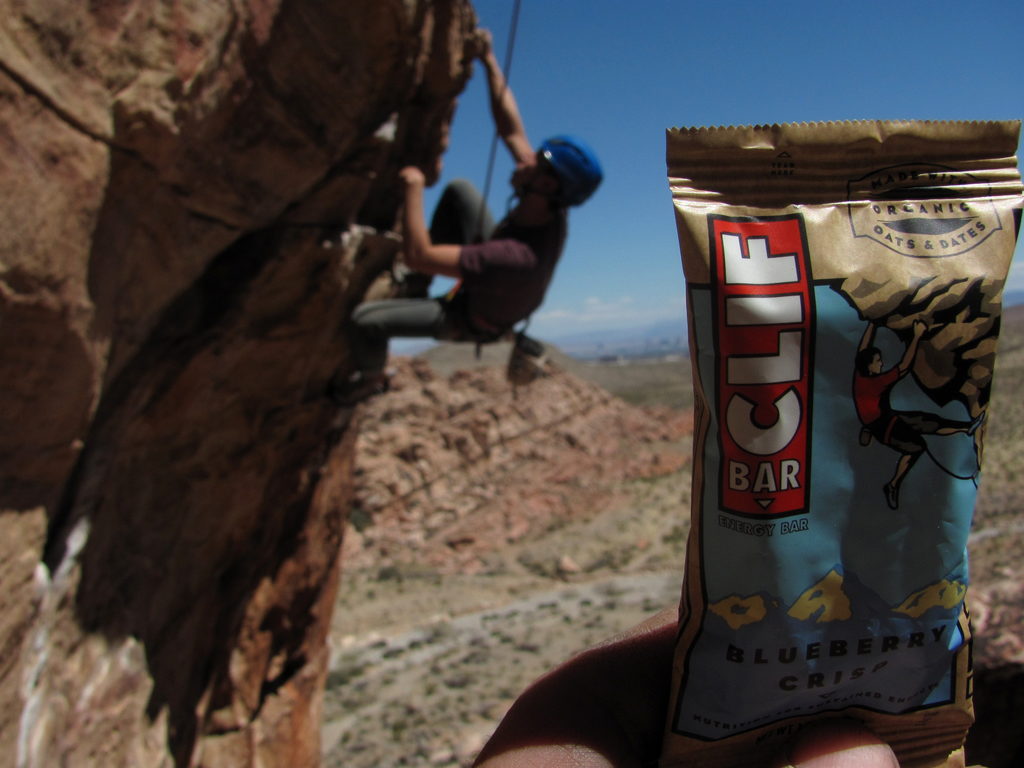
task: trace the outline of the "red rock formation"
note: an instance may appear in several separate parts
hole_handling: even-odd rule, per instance
[[[391,391],[361,406],[356,465],[353,530],[346,534],[344,562],[351,567],[390,565],[410,556],[443,572],[473,572],[481,567],[480,556],[568,519],[584,518],[615,501],[625,480],[669,474],[689,462],[689,443],[681,443],[693,428],[689,413],[647,411],[631,406],[598,387],[558,370],[517,392],[497,367],[457,372],[447,379],[436,376],[426,362],[398,360]],[[364,537],[358,529],[373,520]]]
[[[346,366],[346,314],[392,257],[391,242],[365,234],[395,224],[394,171],[408,162],[433,166],[443,149],[454,100],[470,73],[463,47],[476,22],[468,0],[386,0],[370,3],[269,0],[227,3],[104,2],[57,4],[0,2],[0,118],[3,231],[0,259],[0,377],[5,387],[0,419],[0,637],[0,763],[22,766],[317,765],[320,693],[344,512],[348,505],[353,437],[323,394],[329,377]]]

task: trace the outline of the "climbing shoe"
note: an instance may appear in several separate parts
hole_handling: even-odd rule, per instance
[[[506,371],[507,380],[515,386],[527,385],[538,378],[548,375],[546,364],[547,360],[544,345],[539,341],[528,336],[522,332],[518,332],[515,336]]]
[[[883,487],[883,491],[886,499],[887,505],[894,510],[898,508],[898,486],[893,485],[890,483],[886,483]]]

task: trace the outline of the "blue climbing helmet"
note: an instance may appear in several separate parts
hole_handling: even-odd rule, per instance
[[[538,154],[549,163],[560,183],[560,192],[557,199],[559,203],[568,206],[580,205],[590,197],[600,184],[603,178],[602,168],[596,155],[586,143],[576,137],[565,135],[560,135],[546,139],[539,147]]]

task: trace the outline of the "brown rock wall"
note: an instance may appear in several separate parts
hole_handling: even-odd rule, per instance
[[[0,766],[317,765],[320,695],[344,518],[348,505],[354,435],[324,393],[329,378],[348,364],[344,323],[349,311],[393,256],[395,246],[366,227],[391,228],[396,220],[395,170],[410,161],[433,165],[444,147],[454,100],[470,74],[463,47],[476,22],[467,0],[386,0],[370,3],[269,0],[230,3],[138,1],[56,5],[35,0],[0,0],[0,213],[5,234],[0,249],[0,377],[6,384],[0,419],[0,557],[4,590],[4,654],[0,662]]]

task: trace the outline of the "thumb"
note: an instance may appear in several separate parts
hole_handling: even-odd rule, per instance
[[[848,720],[831,720],[802,729],[789,746],[787,768],[899,768],[899,764],[892,749],[862,724]]]

